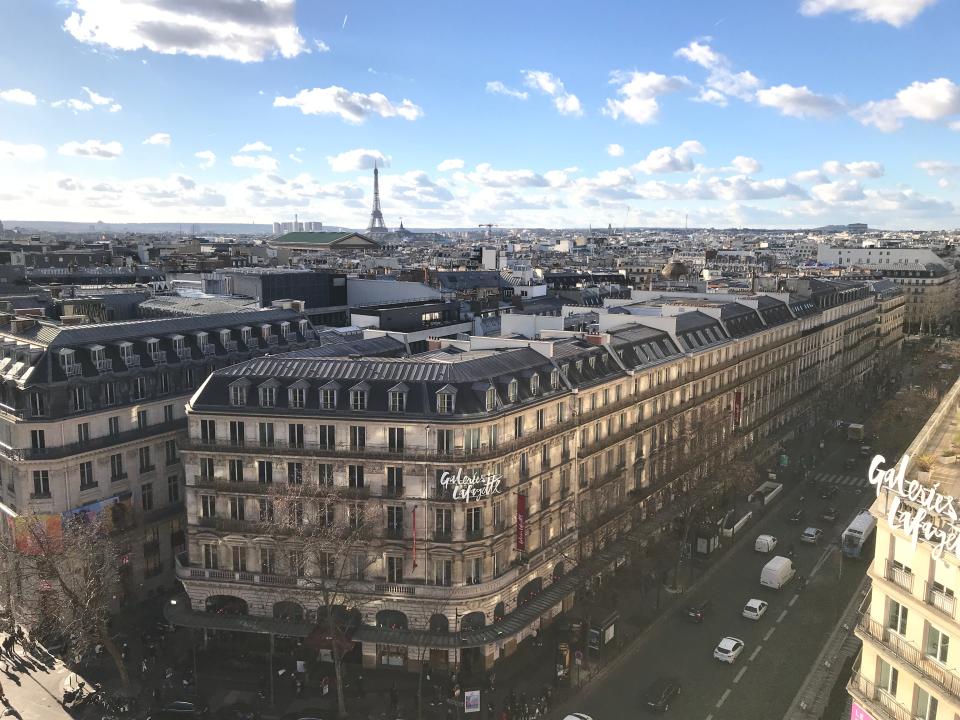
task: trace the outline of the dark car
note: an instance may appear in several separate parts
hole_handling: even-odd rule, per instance
[[[836,508],[832,507],[827,507],[820,513],[819,518],[827,522],[831,523],[836,522],[837,518],[837,512]]]
[[[642,701],[645,706],[650,709],[663,712],[668,710],[671,700],[680,694],[681,687],[678,680],[671,678],[659,678],[652,683],[643,694]]]
[[[792,514],[788,517],[788,521],[792,523],[798,523],[802,522],[804,515],[804,510],[801,508],[796,508]]]
[[[691,622],[698,623],[703,622],[705,616],[711,605],[711,600],[704,600],[687,608],[687,617]]]
[[[837,492],[837,486],[832,484],[824,484],[820,486],[819,495],[819,499],[829,499],[835,496]]]
[[[207,718],[207,709],[200,704],[188,701],[175,701],[168,704],[162,709],[155,712],[148,716],[147,720],[182,720],[185,718]]]

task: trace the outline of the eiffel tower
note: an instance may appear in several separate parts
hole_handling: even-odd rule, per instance
[[[374,236],[386,234],[388,230],[385,225],[380,205],[379,188],[379,173],[375,160],[374,176],[373,207],[371,213],[369,225],[367,229],[368,234]]]

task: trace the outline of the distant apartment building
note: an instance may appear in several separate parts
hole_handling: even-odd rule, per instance
[[[187,486],[187,549],[176,568],[190,602],[175,612],[176,623],[197,628],[277,634],[307,637],[320,617],[320,597],[309,578],[325,578],[329,567],[308,562],[283,536],[265,531],[275,487],[294,486],[304,493],[334,491],[340,500],[321,509],[304,503],[302,523],[347,523],[364,506],[382,509],[382,525],[350,562],[355,569],[343,591],[358,617],[350,639],[368,667],[488,668],[571,604],[576,587],[671,524],[674,501],[690,486],[695,468],[682,467],[684,429],[710,416],[726,453],[803,428],[822,393],[861,382],[874,367],[879,313],[874,293],[864,283],[799,281],[791,291],[743,296],[637,292],[616,309],[597,309],[598,328],[590,333],[554,331],[522,336],[447,341],[420,355],[367,358],[360,342],[341,356],[334,347],[250,361],[214,372],[187,405],[189,442],[183,452]],[[547,327],[554,319],[530,318],[535,327]],[[483,493],[463,492],[479,482],[483,478]]]
[[[15,528],[18,516],[43,516],[57,520],[79,510],[117,506],[113,517],[127,528],[123,538],[126,561],[122,568],[118,603],[141,599],[173,585],[173,555],[185,548],[184,480],[180,449],[186,432],[185,404],[212,371],[255,357],[284,350],[308,348],[315,345],[314,330],[301,312],[288,308],[214,315],[68,326],[42,319],[0,316],[0,486],[0,510]]]

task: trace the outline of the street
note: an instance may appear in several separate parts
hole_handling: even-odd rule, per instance
[[[818,487],[798,482],[785,488],[786,496],[756,525],[747,527],[747,541],[735,548],[716,573],[681,602],[665,621],[650,630],[635,653],[585,690],[579,709],[595,719],[622,717],[625,709],[637,707],[647,686],[660,677],[678,678],[683,691],[671,704],[669,713],[676,717],[704,719],[782,717],[866,570],[866,561],[844,560],[842,566],[836,541],[859,509],[869,504],[871,495],[866,480],[866,459],[859,460],[855,468],[844,470],[844,459],[857,449],[852,443],[835,449],[819,472],[814,472]],[[796,578],[779,592],[759,586],[760,569],[775,554],[785,555],[790,543],[796,548],[794,561],[798,576],[808,578],[804,589]],[[746,648],[732,666],[713,660],[713,650],[724,635],[743,639]],[[751,597],[767,601],[770,606],[758,622],[741,617],[742,608]],[[777,536],[780,544],[772,554],[755,553],[752,539],[762,532]],[[686,616],[686,607],[704,598],[713,601],[702,624],[691,623]],[[817,546],[800,542],[800,535],[807,526],[821,527],[825,533]],[[833,526],[816,518],[827,505],[835,507],[839,516]],[[835,485],[838,492],[829,500],[818,498],[820,486]],[[789,523],[787,517],[800,506],[806,515],[800,524]]]
[[[16,645],[17,659],[14,663],[7,656],[0,661],[3,671],[0,677],[5,695],[8,701],[7,706],[23,720],[41,719],[46,720],[65,720],[71,717],[61,706],[61,683],[70,672],[59,660],[51,661],[45,653],[35,656],[25,651],[21,646]]]

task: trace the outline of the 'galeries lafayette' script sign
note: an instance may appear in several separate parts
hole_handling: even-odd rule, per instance
[[[475,501],[501,493],[503,476],[498,474],[481,474],[477,472],[470,474],[465,474],[463,468],[458,468],[456,473],[442,472],[439,481],[441,486],[446,490],[452,489],[452,496],[454,500],[463,500],[467,502]]]
[[[953,496],[938,492],[939,483],[928,486],[915,479],[908,482],[904,480],[910,457],[905,454],[896,466],[886,469],[879,468],[886,460],[878,454],[871,462],[868,473],[869,482],[877,487],[877,496],[884,490],[894,495],[887,509],[887,520],[891,527],[899,528],[912,538],[915,548],[920,538],[933,546],[932,556],[940,560],[946,550],[960,557],[960,528],[957,502]]]

